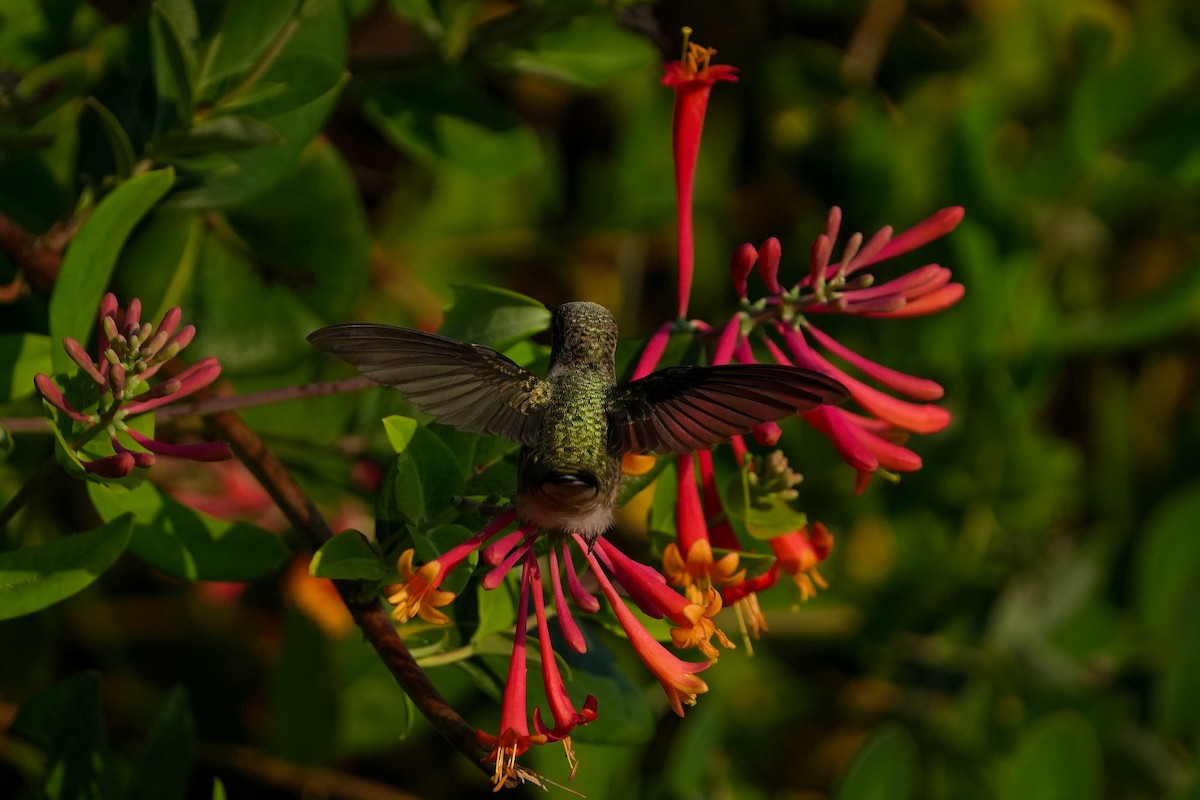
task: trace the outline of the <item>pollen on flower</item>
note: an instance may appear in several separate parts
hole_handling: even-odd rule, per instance
[[[828,589],[828,584],[816,567],[827,558],[833,547],[833,536],[820,521],[812,524],[794,532],[772,539],[770,543],[777,557],[780,567],[791,576],[800,593],[801,601],[805,602],[815,596],[819,589]]]
[[[740,582],[745,576],[745,568],[740,568],[740,560],[737,552],[730,552],[715,561],[710,542],[705,538],[692,543],[685,559],[676,543],[670,543],[663,550],[663,573],[670,584],[680,587],[691,602],[704,606],[709,602],[711,588],[729,586]]]
[[[722,608],[721,595],[711,587],[708,591],[707,603],[704,605],[692,603],[685,607],[684,613],[691,623],[690,627],[679,626],[671,629],[672,640],[676,647],[682,649],[696,647],[707,659],[716,660],[720,652],[710,641],[715,636],[719,644],[726,649],[732,649],[736,647],[721,629],[716,627],[713,618]]]
[[[410,548],[400,556],[397,567],[402,580],[395,592],[387,598],[394,607],[391,615],[402,624],[417,616],[433,624],[448,624],[451,620],[437,609],[452,603],[456,593],[436,589],[443,577],[443,566],[439,560],[432,561],[417,570],[413,569],[414,550]]]

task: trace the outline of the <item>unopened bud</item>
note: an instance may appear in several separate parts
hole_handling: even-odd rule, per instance
[[[757,268],[769,291],[773,294],[779,294],[782,290],[778,280],[778,272],[781,260],[781,245],[778,239],[770,236],[759,249],[759,256],[757,262]]]
[[[140,319],[140,315],[142,308],[141,301],[137,298],[133,298],[129,303],[125,314],[124,323],[125,330],[130,334],[134,333],[138,330]]]
[[[118,334],[115,319],[111,316],[104,316],[101,323],[105,334],[110,343],[117,338]]]
[[[730,274],[733,280],[734,286],[740,298],[747,298],[747,279],[758,257],[758,253],[752,245],[747,242],[735,249],[730,262]]]
[[[114,363],[108,372],[108,382],[113,398],[122,398],[125,388],[125,368],[119,363]]]
[[[103,385],[105,381],[93,362],[80,343],[71,337],[65,337],[63,343],[64,349],[81,369],[99,385]]]

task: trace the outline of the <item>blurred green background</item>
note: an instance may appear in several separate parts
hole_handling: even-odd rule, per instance
[[[246,118],[269,120],[283,144],[255,125],[170,139],[173,92],[158,75],[155,114],[144,113],[156,40],[145,3],[0,0],[0,212],[39,234],[121,170],[111,133],[73,100],[93,94],[126,129],[132,153],[180,170],[174,193],[137,228],[116,265],[115,285],[154,303],[183,302],[202,333],[192,349],[217,354],[239,392],[296,384],[319,374],[302,334],[321,323],[351,318],[434,326],[457,284],[497,284],[549,303],[588,298],[614,308],[627,335],[643,336],[674,312],[674,199],[670,146],[671,92],[658,85],[661,60],[676,57],[681,25],[740,71],[739,83],[715,87],[697,175],[695,316],[722,322],[737,305],[725,268],[735,245],[780,237],[785,276],[799,277],[829,205],[842,207],[847,231],[910,226],[942,206],[965,206],[966,222],[898,267],[938,260],[968,287],[964,300],[944,314],[912,320],[837,319],[829,330],[871,359],[943,382],[954,426],[909,444],[926,460],[922,471],[853,496],[853,474],[813,430],[784,426],[791,461],[805,473],[800,502],[836,534],[827,591],[800,609],[789,585],[763,596],[771,631],[754,648],[727,653],[704,676],[712,688],[684,718],[630,726],[626,743],[575,741],[582,762],[572,787],[592,798],[1200,798],[1200,403],[1200,5],[1192,0],[1062,0],[535,3],[350,0],[310,6],[276,80],[306,90],[303,98],[242,96]],[[198,737],[196,797],[220,774],[232,797],[410,797],[488,796],[486,780],[409,713],[352,634],[316,621],[295,577],[258,581],[232,602],[215,588],[167,581],[125,560],[96,587],[46,614],[0,623],[0,724],[37,690],[87,668],[98,669],[109,748],[135,762],[174,683],[185,685]],[[225,12],[223,3],[200,3],[199,39],[223,23],[245,37],[213,92],[228,92],[296,7],[274,1]],[[298,466],[328,472],[310,442],[332,440],[347,424],[322,404],[248,414]],[[470,719],[484,727],[497,709],[449,667],[435,675]],[[0,311],[0,332],[39,330],[47,299],[38,291]],[[21,436],[0,483],[6,499],[43,454]],[[15,786],[28,754],[8,735],[0,748],[0,787]],[[4,416],[40,413],[25,387],[5,391]],[[554,745],[528,760],[551,779],[566,778]],[[39,69],[59,82],[50,99],[29,100]],[[333,781],[328,796],[299,786],[322,775]],[[647,707],[663,711],[658,686],[647,686]],[[15,273],[0,256],[0,281]]]

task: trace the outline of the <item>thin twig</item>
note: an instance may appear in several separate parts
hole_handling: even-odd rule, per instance
[[[273,404],[319,396],[364,390],[379,385],[369,379],[359,376],[339,381],[323,382],[232,396],[221,396],[215,395],[163,407],[155,412],[156,420],[160,422],[185,416],[206,416],[222,412]],[[52,430],[48,419],[44,417],[0,419],[0,426],[12,433],[48,433]]]

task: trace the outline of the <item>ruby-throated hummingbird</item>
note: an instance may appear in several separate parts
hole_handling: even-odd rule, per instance
[[[520,517],[541,527],[579,533],[591,541],[609,529],[621,480],[621,457],[627,453],[681,453],[710,448],[758,425],[848,397],[839,382],[816,371],[780,365],[672,366],[631,382],[616,384],[615,357],[619,329],[610,311],[591,302],[572,302],[553,308],[551,363],[545,377],[537,377],[495,350],[426,332],[380,324],[358,323],[336,325],[317,330],[307,338],[313,345],[355,366],[366,377],[400,391],[409,401],[439,421],[465,431],[502,436],[520,444],[516,505]]]

